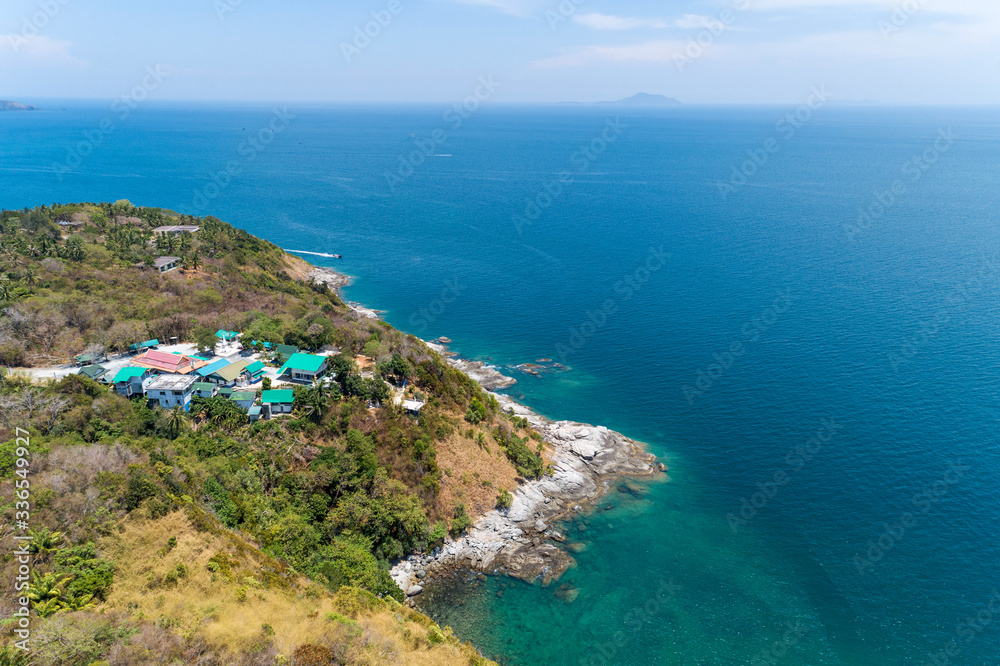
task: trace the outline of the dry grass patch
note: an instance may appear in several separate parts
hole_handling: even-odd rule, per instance
[[[336,595],[304,579],[282,578],[268,571],[270,558],[229,533],[198,531],[182,510],[156,520],[130,519],[123,522],[121,532],[100,542],[105,556],[117,563],[114,586],[105,607],[168,628],[186,639],[198,638],[236,654],[259,650],[262,642],[271,642],[279,654],[290,656],[300,645],[328,645],[349,664],[412,664],[416,665],[485,664],[470,646],[462,644],[421,615],[392,602],[384,602],[365,592],[343,587]]]
[[[442,475],[440,492],[435,499],[436,510],[443,515],[450,515],[454,506],[459,503],[465,504],[467,513],[473,521],[494,508],[501,488],[513,492],[518,486],[518,474],[501,449],[486,429],[465,426],[436,444],[438,466],[446,472]],[[480,446],[477,439],[482,432],[484,445]],[[468,430],[473,430],[473,439],[468,438]]]

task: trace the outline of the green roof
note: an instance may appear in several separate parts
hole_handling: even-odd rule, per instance
[[[273,347],[275,352],[276,353],[284,358],[287,358],[299,352],[298,346],[280,344]]]
[[[160,344],[158,339],[153,339],[130,345],[130,350],[137,350],[150,348],[158,346]]]
[[[278,389],[276,390],[267,390],[262,392],[262,403],[267,404],[294,404],[294,394],[293,390],[283,389]]]
[[[218,393],[219,396],[224,397],[231,395],[233,393],[233,389],[230,387],[220,387]]]
[[[290,369],[299,370],[310,372],[318,372],[328,359],[325,357],[311,354],[301,353],[295,353],[287,360],[278,373],[279,375],[284,374],[286,370]]]
[[[220,329],[216,334],[216,337],[220,338],[227,341],[233,340],[237,338],[240,334],[237,332]]]
[[[137,367],[126,367],[119,370],[112,381],[115,383],[129,381],[137,377],[140,377],[147,373],[151,372],[151,370],[147,368]]]
[[[93,365],[81,369],[78,374],[84,375],[91,379],[96,379],[107,373],[107,369],[99,365]]]
[[[256,396],[255,392],[234,392],[230,396],[230,400],[239,402],[246,401],[251,401],[255,400]]]
[[[207,391],[211,392],[215,390],[216,385],[212,383],[206,382],[196,382],[192,387],[193,390],[197,392]]]
[[[247,371],[252,375],[254,375],[265,372],[265,368],[264,364],[260,361],[255,361],[246,367],[246,371]]]

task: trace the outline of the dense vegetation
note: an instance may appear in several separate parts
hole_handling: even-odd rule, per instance
[[[196,219],[120,202],[0,212],[0,363],[7,366],[53,365],[87,350],[115,352],[145,338],[177,338],[210,347],[217,328],[244,331],[244,339],[290,344],[309,350],[336,347],[342,352],[330,360],[335,383],[296,388],[292,417],[249,425],[244,412],[223,398],[198,399],[190,413],[149,408],[143,399],[128,400],[77,374],[39,386],[16,372],[5,374],[0,390],[0,486],[5,516],[12,525],[15,509],[16,427],[31,432],[31,524],[37,529],[32,608],[39,622],[71,632],[49,646],[75,645],[83,657],[37,656],[39,664],[142,663],[128,648],[151,624],[174,637],[178,663],[281,663],[273,630],[248,643],[207,635],[186,609],[154,606],[161,618],[149,617],[146,602],[192,586],[230,586],[235,604],[274,593],[333,599],[347,589],[369,590],[376,602],[398,610],[402,595],[388,576],[388,561],[441,543],[448,533],[461,534],[482,509],[510,504],[509,486],[517,476],[536,477],[545,472],[541,447],[527,423],[501,412],[495,400],[415,338],[350,312],[335,293],[309,279],[309,266],[272,245],[213,218]],[[382,663],[357,635],[340,632],[329,663]],[[388,398],[405,382],[409,393],[428,401],[418,420],[407,415]],[[5,547],[0,617],[11,617],[15,563]],[[197,234],[154,238],[154,226],[185,223],[202,227]],[[147,268],[157,256],[182,256],[184,270],[163,274]],[[457,644],[431,625],[432,641],[404,641],[410,651]],[[137,568],[129,553],[147,546],[155,566]],[[425,663],[477,663],[475,654],[460,650],[461,659]],[[176,525],[177,534],[157,534],[154,525]],[[189,561],[177,558],[176,548],[193,548]],[[455,461],[450,468],[439,464],[440,450]],[[80,221],[65,234],[58,222]],[[102,620],[67,619],[99,613]],[[363,371],[354,357],[367,357]]]

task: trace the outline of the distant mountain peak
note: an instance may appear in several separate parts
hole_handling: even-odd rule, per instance
[[[33,111],[38,109],[32,106],[10,101],[6,101],[0,100],[0,111]]]
[[[598,104],[633,106],[673,106],[682,105],[679,100],[661,95],[640,92],[630,97],[616,101],[598,102]]]

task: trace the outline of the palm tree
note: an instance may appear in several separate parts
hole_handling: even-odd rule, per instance
[[[98,605],[94,601],[94,595],[81,593],[67,598],[63,603],[63,608],[72,612],[75,611],[89,610],[94,608]]]
[[[5,274],[0,274],[0,303],[5,303],[11,300],[13,296],[13,291],[12,291],[10,278]]]
[[[32,602],[32,606],[39,618],[46,618],[64,609],[65,605],[58,599],[47,599],[42,601]]]
[[[32,530],[29,533],[32,538],[29,547],[29,552],[45,555],[53,552],[61,547],[65,540],[65,533],[58,531],[50,531],[44,527],[36,531]]]
[[[188,416],[187,412],[179,405],[177,405],[172,408],[168,414],[168,419],[171,435],[171,439],[176,439],[182,426],[186,421]]]
[[[22,279],[25,284],[28,285],[29,289],[34,286],[37,282],[38,278],[38,273],[34,266],[29,266],[25,270],[22,276]]]
[[[39,617],[47,617],[62,609],[64,605],[61,600],[64,594],[65,585],[71,580],[70,576],[60,578],[55,574],[50,572],[43,575],[35,572],[32,576],[27,596]]]

